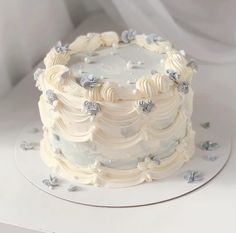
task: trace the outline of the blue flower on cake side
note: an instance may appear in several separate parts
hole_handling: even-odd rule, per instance
[[[121,33],[121,41],[125,43],[129,43],[131,41],[135,39],[136,35],[136,31],[133,29],[128,29],[130,30],[126,30]]]
[[[160,165],[161,164],[161,160],[159,155],[156,151],[156,153],[150,154],[149,156],[152,162],[153,161],[155,164]]]
[[[56,45],[54,47],[57,53],[65,53],[69,51],[70,51],[69,46],[69,44],[65,44],[63,45],[61,41],[58,41]]]
[[[88,113],[93,116],[94,116],[98,115],[96,114],[101,111],[101,107],[99,103],[94,102],[90,101],[85,101],[84,103],[84,107],[87,113]]]
[[[86,89],[91,89],[96,87],[100,85],[100,79],[95,76],[96,75],[90,74],[84,74],[83,76],[77,79],[77,82],[78,84]]]
[[[152,111],[152,108],[156,105],[151,101],[153,100],[148,100],[146,101],[142,100],[138,102],[139,109],[140,108],[141,108],[143,112],[148,113]]]
[[[177,87],[178,91],[183,93],[186,94],[189,92],[189,82],[185,80],[186,81],[180,81],[177,85]]]
[[[47,100],[49,104],[53,105],[53,102],[57,100],[57,96],[53,91],[49,89],[49,90],[46,91]]]

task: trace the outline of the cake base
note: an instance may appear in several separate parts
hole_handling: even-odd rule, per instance
[[[130,207],[154,204],[174,199],[189,193],[199,188],[211,180],[223,169],[229,158],[231,150],[231,140],[229,135],[227,135],[227,130],[222,130],[221,126],[217,122],[211,121],[212,126],[208,129],[201,127],[200,123],[205,120],[200,118],[194,122],[193,127],[196,132],[196,143],[207,140],[211,140],[220,144],[219,148],[213,151],[203,151],[197,147],[193,158],[175,173],[171,177],[152,182],[125,188],[114,189],[102,187],[96,187],[88,185],[84,185],[74,182],[72,184],[78,187],[72,187],[68,192],[68,187],[72,185],[71,181],[59,177],[58,186],[51,189],[41,181],[48,179],[49,175],[54,173],[43,162],[39,154],[39,142],[42,137],[41,124],[39,120],[31,123],[24,128],[16,143],[15,155],[15,159],[17,167],[23,176],[34,185],[43,191],[61,199],[76,203],[93,206],[108,207]],[[200,174],[200,180],[190,183],[188,183],[184,177],[188,170],[197,170]],[[22,150],[22,141],[31,142],[35,142],[33,150]]]

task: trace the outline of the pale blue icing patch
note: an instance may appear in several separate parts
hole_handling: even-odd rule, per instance
[[[96,152],[96,147],[91,145],[93,144],[88,142],[84,143],[71,142],[64,139],[54,134],[55,135],[50,137],[50,143],[53,148],[59,148],[66,159],[75,164],[86,166],[94,164],[96,160],[100,162],[105,166],[111,168],[124,170],[128,169],[132,169],[137,167],[138,162],[143,161],[146,157],[150,156],[150,148],[146,148],[147,154],[145,154],[141,157],[135,157],[123,159],[110,160],[106,158],[100,153]],[[175,149],[178,143],[178,140],[171,140],[173,141],[163,142],[161,147],[166,149],[158,152],[158,156],[160,160],[168,157],[172,155],[175,151]]]

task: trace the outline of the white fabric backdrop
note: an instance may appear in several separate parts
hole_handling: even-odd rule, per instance
[[[120,1],[113,0],[109,1],[103,0],[98,0],[106,11],[116,22],[120,22],[128,27],[132,27],[141,32],[155,32],[168,39],[172,42],[179,48],[183,48],[192,56],[202,61],[216,63],[229,63],[236,62],[236,16],[235,12],[236,6],[236,1],[232,0],[197,0],[162,0],[118,0]]]
[[[72,32],[72,24],[63,0],[56,0],[52,1],[44,0],[37,1],[33,0],[0,0],[0,97],[7,93],[10,88],[20,79],[25,76],[45,53],[49,47],[50,47],[60,38],[66,33]]]
[[[98,10],[104,10],[110,17],[115,22],[123,29],[133,27],[139,32],[155,32],[168,39],[174,43],[178,48],[184,48],[188,54],[202,62],[207,62],[223,64],[228,63],[236,63],[236,15],[233,10],[236,9],[236,1],[232,0],[177,0],[109,0],[43,0],[37,1],[33,0],[0,0],[0,97],[7,93],[11,87],[27,73],[32,69],[35,64],[39,61],[54,43],[72,31],[73,25],[79,23],[90,14]]]

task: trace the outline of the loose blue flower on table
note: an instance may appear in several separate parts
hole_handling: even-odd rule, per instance
[[[193,183],[197,181],[201,181],[203,178],[202,174],[195,170],[190,170],[186,172],[185,171],[184,178],[187,182],[188,183]]]
[[[48,103],[52,105],[55,100],[56,102],[57,98],[57,97],[55,93],[51,90],[47,90],[46,93]]]
[[[41,182],[49,188],[52,189],[58,186],[59,186],[59,181],[56,176],[54,176],[50,175],[48,179],[45,179]]]
[[[30,150],[34,150],[35,148],[33,143],[25,141],[22,141],[20,145],[21,149],[26,151]]]
[[[218,156],[214,155],[207,155],[207,160],[213,162],[217,160],[218,158]]]
[[[135,39],[136,35],[136,31],[133,29],[128,29],[130,30],[126,30],[122,32],[121,37],[121,41],[125,43],[129,43],[131,41]]]
[[[97,113],[101,111],[101,107],[99,103],[89,101],[85,101],[84,103],[84,107],[87,113],[91,114],[93,116],[97,115]]]
[[[54,47],[57,52],[60,53],[65,53],[69,51],[70,51],[69,46],[69,44],[65,44],[63,45],[61,41],[58,41],[55,47]]]
[[[177,87],[178,91],[183,93],[186,94],[189,92],[189,82],[187,81],[180,81],[177,85]]]
[[[204,122],[200,124],[204,129],[206,129],[210,128],[210,122]]]
[[[146,42],[149,44],[158,42],[162,41],[162,38],[161,37],[156,35],[155,33],[150,33],[152,34],[148,34],[146,37]]]
[[[143,112],[147,113],[151,112],[152,108],[156,105],[151,101],[153,100],[144,101],[143,99],[141,102],[140,100],[138,104],[139,106],[142,110]]]
[[[215,142],[212,142],[209,140],[202,142],[199,144],[199,146],[201,150],[210,151],[214,150],[218,148],[219,148],[219,143]]]
[[[83,76],[77,79],[78,84],[86,89],[91,89],[96,87],[99,86],[100,82],[100,79],[95,76],[96,75],[90,74],[83,74],[85,75],[81,75]]]
[[[34,134],[36,134],[40,132],[40,130],[39,129],[35,127],[36,128],[33,128],[30,132]]]
[[[73,185],[70,185],[67,189],[68,192],[75,192],[79,190],[79,187],[75,185],[71,184]]]

